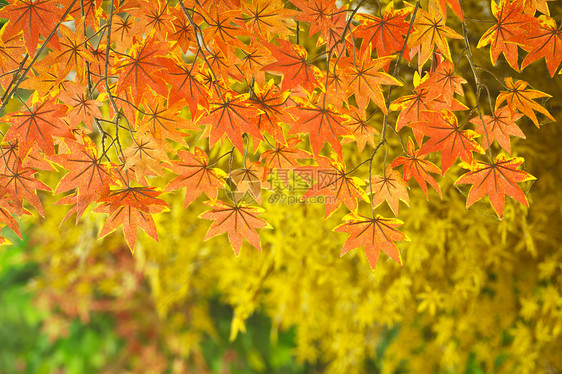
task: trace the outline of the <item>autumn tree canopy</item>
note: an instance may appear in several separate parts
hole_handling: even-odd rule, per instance
[[[525,117],[538,127],[554,119],[544,104],[548,94],[515,77],[522,69],[545,63],[552,78],[562,62],[562,34],[545,1],[505,0],[490,2],[495,23],[475,40],[459,0],[380,4],[373,14],[364,13],[363,2],[342,5],[331,0],[248,1],[188,1],[12,0],[0,10],[3,22],[0,45],[2,136],[0,174],[2,223],[21,235],[15,216],[44,213],[39,191],[52,191],[77,223],[85,214],[104,214],[101,238],[122,227],[129,249],[134,250],[139,228],[158,241],[154,215],[170,208],[166,193],[185,191],[184,209],[200,197],[208,207],[199,217],[211,221],[206,239],[225,233],[236,255],[245,241],[261,251],[259,232],[272,226],[261,217],[263,198],[324,202],[326,216],[341,214],[344,222],[333,230],[349,234],[341,254],[363,247],[372,269],[377,263],[381,250],[398,263],[402,263],[398,242],[410,240],[400,229],[400,201],[409,204],[409,188],[421,188],[428,200],[442,198],[441,178],[456,164],[466,170],[454,183],[467,191],[466,208],[487,196],[496,215],[502,219],[507,196],[527,206],[524,185],[535,178],[523,168],[524,158],[511,155],[510,137],[526,137],[518,125]],[[489,51],[492,64],[504,58],[514,73],[503,78],[474,62],[473,53],[478,47]],[[42,176],[57,171],[61,172],[55,187],[45,184]],[[381,204],[388,204],[394,217],[379,214]],[[494,95],[489,82],[501,85],[501,93]],[[350,155],[360,155],[357,162],[349,163]]]

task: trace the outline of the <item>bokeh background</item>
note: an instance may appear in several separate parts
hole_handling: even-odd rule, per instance
[[[405,264],[401,267],[383,256],[375,271],[371,271],[361,249],[339,257],[345,234],[331,232],[345,213],[343,207],[325,221],[323,205],[270,203],[264,195],[265,218],[275,229],[261,231],[263,253],[245,245],[237,259],[224,236],[202,241],[211,222],[197,218],[205,209],[202,197],[184,211],[182,193],[168,196],[172,209],[155,217],[159,228],[160,244],[141,233],[134,256],[127,248],[120,231],[101,240],[97,238],[104,217],[87,213],[78,226],[71,219],[60,225],[67,208],[51,204],[57,199],[47,194],[41,195],[47,218],[30,217],[20,221],[25,240],[21,241],[5,227],[3,234],[15,244],[0,248],[0,373],[476,373],[562,373],[562,127],[562,76],[550,78],[543,61],[536,62],[519,74],[510,70],[503,57],[492,67],[487,48],[473,51],[477,64],[490,70],[501,80],[507,74],[531,82],[533,87],[554,96],[541,102],[559,122],[543,124],[539,130],[527,118],[519,121],[527,140],[512,140],[513,155],[525,157],[524,169],[538,178],[523,186],[531,205],[529,209],[508,198],[503,220],[498,219],[486,199],[465,210],[467,189],[458,189],[452,184],[463,171],[457,166],[439,180],[443,193],[443,200],[432,190],[428,202],[419,188],[410,189],[411,207],[401,206],[402,229],[413,241],[399,244]],[[489,1],[463,1],[473,47],[490,24]],[[348,165],[358,164],[370,154],[368,148],[360,155],[354,143],[344,147]],[[502,89],[496,79],[483,73],[483,80],[493,94]],[[551,14],[561,23],[562,4],[550,2]],[[473,100],[473,81],[467,75],[466,100]],[[452,41],[453,54],[460,55],[463,45]],[[460,59],[459,74],[465,74],[469,64]],[[380,213],[389,216],[390,210],[384,205]],[[451,15],[450,26],[458,26],[456,18]],[[382,166],[382,155],[374,164]]]

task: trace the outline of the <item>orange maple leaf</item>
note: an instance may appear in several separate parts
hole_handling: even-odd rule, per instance
[[[428,200],[427,183],[429,183],[438,193],[442,199],[442,195],[438,182],[428,173],[434,173],[441,174],[441,170],[436,165],[429,161],[425,160],[426,155],[420,155],[419,150],[415,151],[415,146],[413,140],[409,138],[407,149],[407,157],[402,156],[397,158],[392,162],[391,167],[394,168],[399,165],[404,165],[404,180],[408,181],[413,177],[423,190]]]
[[[462,36],[449,27],[445,25],[445,19],[440,13],[436,11],[428,13],[422,9],[418,9],[412,32],[408,41],[409,48],[418,51],[418,66],[422,67],[433,53],[436,46],[439,51],[446,59],[451,60],[451,56],[449,46],[446,38],[462,39]]]
[[[409,206],[408,184],[401,177],[399,172],[389,167],[388,167],[384,176],[374,176],[371,178],[372,194],[372,203],[373,207],[379,206],[382,202],[386,200],[395,216],[398,216],[399,210],[399,200],[401,200]],[[369,188],[366,190],[370,193],[371,189]]]
[[[461,163],[462,167],[471,171],[459,177],[455,184],[472,184],[468,194],[466,206],[467,208],[488,194],[493,209],[502,219],[505,203],[505,195],[510,196],[524,205],[529,206],[524,193],[517,184],[521,182],[535,180],[536,178],[522,170],[517,169],[524,161],[522,157],[508,158],[504,155],[498,155],[494,163],[478,162],[474,162],[470,164],[465,163]]]
[[[402,259],[398,248],[394,242],[401,241],[411,241],[406,235],[396,229],[399,226],[404,222],[396,219],[389,219],[378,215],[374,218],[370,218],[353,213],[344,216],[343,220],[346,222],[336,227],[333,231],[349,233],[350,235],[342,247],[341,256],[355,248],[364,247],[367,259],[372,269],[374,269],[378,261],[381,249],[395,261],[402,266]]]
[[[225,187],[225,180],[226,174],[222,169],[214,168],[209,164],[208,155],[200,148],[196,147],[193,153],[182,150],[178,151],[179,161],[174,161],[167,167],[179,176],[170,182],[166,188],[166,192],[186,187],[185,202],[185,207],[192,203],[201,193],[205,193],[207,197],[215,200],[218,195],[218,187]]]
[[[109,214],[100,233],[100,238],[105,236],[122,226],[127,244],[132,253],[134,252],[137,235],[137,227],[141,228],[158,242],[157,229],[152,214],[160,212],[170,206],[164,201],[156,197],[162,193],[153,188],[145,187],[133,187],[127,186],[126,188],[115,190],[105,197],[97,200],[103,204],[93,211]]]
[[[537,90],[528,89],[527,87],[530,83],[520,80],[514,82],[511,77],[507,77],[505,80],[508,91],[507,92],[503,91],[498,95],[495,106],[495,110],[499,108],[501,104],[505,101],[513,114],[516,110],[520,111],[532,120],[537,127],[540,127],[539,123],[534,111],[540,112],[552,120],[555,121],[554,117],[549,113],[547,109],[535,102],[533,99],[545,97],[549,98],[551,95],[545,93]]]
[[[507,61],[512,68],[519,71],[518,60],[518,45],[524,44],[524,37],[529,25],[533,23],[535,19],[523,13],[523,9],[520,1],[501,0],[499,6],[495,1],[491,1],[492,13],[497,20],[497,24],[488,29],[483,35],[477,45],[477,49],[490,44],[490,58],[493,64],[495,64],[499,55],[503,53]]]
[[[471,118],[470,122],[476,125],[475,131],[482,135],[482,140],[485,150],[496,140],[504,150],[511,154],[510,136],[516,136],[521,138],[525,138],[525,136],[519,127],[514,123],[524,115],[517,113],[512,114],[508,106],[504,106],[501,108],[496,110],[492,116],[483,115],[482,118],[478,117]]]
[[[428,119],[427,123],[410,124],[413,128],[417,129],[430,139],[423,144],[419,150],[419,155],[424,155],[433,152],[440,152],[441,156],[441,168],[443,173],[450,168],[457,157],[468,163],[472,162],[472,152],[483,153],[483,149],[475,139],[479,135],[471,130],[461,130],[456,117],[451,111],[443,110],[440,112],[427,112],[426,115]]]
[[[257,216],[264,211],[262,208],[249,206],[241,204],[230,205],[219,200],[213,202],[211,201],[204,203],[213,209],[200,215],[200,218],[206,219],[214,221],[206,234],[205,239],[206,240],[223,233],[227,233],[229,241],[236,255],[238,256],[243,243],[244,238],[254,247],[261,251],[260,239],[256,229],[263,228],[272,228],[269,224]]]
[[[546,64],[552,78],[558,67],[562,61],[562,29],[559,29],[554,19],[545,15],[538,16],[538,26],[531,28],[531,35],[526,38],[526,42],[524,48],[530,49],[530,51],[523,61],[521,67],[523,69],[531,63],[543,57],[545,58]]]

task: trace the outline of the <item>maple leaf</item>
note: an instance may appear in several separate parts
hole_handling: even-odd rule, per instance
[[[220,234],[227,233],[229,241],[236,255],[238,256],[243,243],[244,238],[254,247],[261,251],[260,239],[256,229],[263,228],[272,228],[269,224],[257,216],[264,211],[262,208],[243,205],[241,204],[230,205],[221,201],[215,201],[204,203],[213,209],[200,215],[200,218],[206,219],[214,221],[210,227],[205,237],[205,241]]]
[[[64,78],[73,70],[76,74],[77,80],[82,81],[84,76],[86,60],[91,63],[94,59],[87,47],[84,28],[84,23],[80,22],[76,22],[75,30],[71,30],[68,26],[61,24],[58,30],[60,33],[60,39],[59,46],[52,52],[47,55],[44,59],[40,61],[40,65],[47,65],[60,64],[63,68],[61,74]]]
[[[203,77],[198,63],[186,64],[177,58],[173,58],[173,63],[169,60],[166,66],[171,86],[170,94],[170,101],[173,103],[183,100],[187,101],[191,114],[192,118],[196,118],[198,111],[198,106],[207,107],[209,94],[207,87],[203,83]]]
[[[315,175],[316,183],[311,186],[303,196],[306,200],[313,196],[326,196],[325,203],[325,216],[328,217],[343,203],[350,211],[355,211],[358,207],[358,199],[368,201],[367,195],[361,187],[365,184],[363,180],[357,177],[351,177],[346,172],[346,164],[333,152],[330,159],[322,156],[317,158],[318,166],[314,167],[308,166],[303,166],[302,169],[315,171]]]
[[[459,17],[462,22],[464,22],[464,17],[461,5],[459,0],[438,0],[439,1],[437,4],[439,7],[444,18],[446,18],[447,12],[447,4],[449,5],[455,14]],[[437,0],[431,0],[431,2],[437,2]]]
[[[91,131],[93,131],[93,124],[94,118],[103,118],[99,107],[103,105],[102,101],[97,100],[90,98],[83,86],[74,82],[71,82],[66,85],[64,92],[63,90],[58,97],[62,102],[70,108],[66,116],[71,126],[76,127],[82,122]],[[101,96],[97,99],[103,99]]]
[[[514,82],[511,77],[507,77],[505,80],[508,91],[507,92],[503,91],[498,95],[495,106],[496,110],[505,101],[513,114],[516,110],[520,111],[532,120],[537,127],[540,127],[539,123],[534,111],[540,112],[552,120],[555,121],[554,117],[545,108],[534,101],[534,99],[544,97],[551,97],[551,95],[545,93],[537,90],[528,89],[527,87],[530,83],[520,80]]]
[[[108,195],[110,190],[110,183],[113,179],[111,171],[113,167],[111,164],[101,162],[101,158],[97,157],[97,148],[91,139],[86,135],[82,137],[82,143],[70,140],[64,144],[68,147],[69,153],[52,156],[53,161],[59,164],[69,171],[60,181],[55,191],[57,194],[76,189],[76,221],[77,223],[88,206],[100,198]]]
[[[174,161],[167,167],[179,176],[169,183],[165,190],[170,191],[186,187],[185,204],[185,209],[190,204],[203,192],[211,199],[215,200],[218,195],[218,188],[225,188],[225,180],[226,174],[222,169],[212,168],[209,164],[208,155],[200,148],[196,147],[193,153],[181,150],[177,152],[181,161]]]
[[[546,64],[552,78],[558,67],[562,61],[562,29],[558,29],[556,22],[554,19],[545,15],[538,16],[538,25],[532,28],[532,34],[526,38],[526,46],[530,51],[523,61],[521,67],[523,69],[531,63],[543,57],[545,58]]]
[[[308,62],[306,50],[302,46],[291,43],[285,40],[276,39],[280,47],[270,43],[265,44],[273,56],[276,58],[277,62],[264,66],[261,70],[277,72],[283,74],[282,89],[285,90],[291,89],[299,85],[308,91],[312,91],[318,84],[318,78],[320,75],[319,69]]]
[[[453,63],[448,60],[444,60],[438,64],[438,65],[434,72],[430,73],[428,79],[422,82],[417,86],[417,90],[424,88],[428,88],[428,96],[437,98],[437,97],[441,96],[450,104],[452,103],[454,94],[456,93],[462,96],[464,95],[462,84],[467,83],[465,79],[459,76],[453,75],[456,69]]]
[[[119,15],[117,14],[112,20],[111,31],[112,41],[110,42],[115,43],[115,50],[120,50],[124,51],[132,46],[135,42],[138,35],[142,35],[145,31],[143,23],[135,22],[135,17],[129,14],[123,14]]]
[[[249,83],[253,80],[260,85],[264,85],[266,80],[265,78],[266,72],[262,69],[267,65],[275,62],[276,60],[265,46],[256,38],[252,37],[249,44],[239,48],[240,53],[242,56],[237,59],[236,65]]]
[[[142,97],[149,87],[162,96],[168,97],[168,88],[161,72],[167,61],[166,56],[168,55],[170,47],[168,43],[156,40],[153,31],[142,43],[133,45],[130,50],[128,55],[124,55],[115,65],[115,69],[119,72],[120,78],[117,84],[116,92],[119,93],[131,88],[134,103],[139,103]]]
[[[347,19],[348,5],[344,5],[339,9],[338,9],[328,16],[329,21],[328,26],[326,29],[327,34],[320,34],[317,41],[316,46],[320,47],[325,44],[325,47],[328,52],[332,52],[337,54],[341,54],[345,53],[345,43],[350,41],[348,37],[346,40],[345,36],[350,36],[351,33],[347,33],[348,24]]]
[[[389,167],[388,167],[384,176],[372,176],[370,185],[372,186],[372,203],[373,207],[379,206],[382,202],[386,200],[395,216],[398,216],[399,208],[399,200],[401,200],[409,206],[408,184],[402,179],[399,172]],[[366,190],[370,193],[370,188]]]
[[[45,154],[50,155],[54,154],[55,149],[52,137],[56,136],[73,137],[69,129],[68,125],[60,119],[66,115],[66,106],[56,103],[56,100],[48,99],[39,101],[35,93],[31,100],[31,106],[26,110],[9,114],[7,119],[11,125],[4,138],[4,141],[18,140],[19,148],[19,157],[24,158],[32,147],[36,144]]]
[[[153,137],[148,134],[144,134],[133,140],[133,141],[129,147],[125,149],[123,153],[126,160],[124,169],[134,168],[136,179],[138,181],[144,180],[144,176],[155,175],[163,175],[162,164],[166,165],[169,160],[166,150],[171,150],[165,141]]]
[[[349,129],[350,133],[349,137],[353,138],[356,141],[358,149],[360,153],[361,153],[368,142],[374,149],[375,145],[375,135],[379,135],[379,131],[372,126],[368,124],[369,120],[372,118],[372,114],[369,118],[366,118],[366,110],[357,110],[348,114],[348,120],[343,124]],[[344,135],[344,139],[348,137],[348,135]]]
[[[50,96],[54,96],[65,90],[69,82],[70,81],[65,80],[65,75],[62,74],[63,68],[59,63],[47,66],[38,66],[34,68],[36,75],[30,77],[21,83],[19,87],[34,90],[38,96],[46,98]]]
[[[21,42],[21,38],[19,34],[13,35],[6,35],[5,32],[9,24],[5,23],[0,29],[0,72],[2,76],[0,78],[0,83],[2,83],[2,87],[8,87],[12,78],[10,73],[19,67],[22,62],[20,58],[26,53],[25,47]]]
[[[519,0],[521,1],[523,5],[524,13],[530,15],[530,16],[534,16],[537,10],[538,11],[545,15],[550,15],[549,9],[548,6],[547,1],[555,1],[553,0]]]
[[[285,143],[283,129],[280,125],[280,122],[288,122],[291,120],[286,111],[282,110],[286,107],[286,102],[290,92],[280,92],[274,84],[274,80],[270,79],[262,88],[255,84],[252,90],[253,94],[249,100],[255,107],[259,109],[259,113],[251,119],[262,134],[268,132],[276,141]]]
[[[300,13],[297,11],[285,8],[285,3],[280,0],[257,0],[251,1],[244,0],[241,5],[243,16],[237,18],[245,23],[245,27],[254,34],[257,34],[265,37],[265,40],[270,40],[272,35],[277,34],[280,36],[285,35],[289,32],[288,27],[292,27],[294,23],[293,19]]]
[[[20,228],[18,222],[14,218],[11,213],[14,209],[14,204],[9,201],[9,196],[5,191],[1,191],[4,193],[0,198],[0,224],[8,226],[10,229],[16,233],[20,239],[23,239]],[[24,208],[23,213],[26,214],[32,214],[25,210]]]
[[[317,0],[313,1],[301,0],[290,0],[295,6],[301,10],[301,12],[296,19],[304,22],[308,22],[310,25],[309,35],[311,36],[319,32],[320,32],[321,36],[326,36],[331,25],[331,17],[334,12],[336,6],[334,1],[330,0]]]
[[[237,203],[243,202],[248,204],[255,201],[259,204],[262,204],[261,193],[262,188],[269,188],[268,182],[262,180],[261,176],[264,174],[264,169],[261,165],[261,162],[256,162],[246,161],[246,167],[230,171],[231,194],[228,195]]]
[[[44,154],[39,151],[38,149],[32,148],[25,158],[22,160],[19,156],[19,145],[18,141],[13,141],[1,146],[1,152],[0,173],[5,173],[18,166],[25,168],[32,168],[36,170],[55,171],[57,170],[53,167],[50,162],[46,160]]]
[[[0,188],[6,192],[13,204],[13,212],[19,215],[24,214],[23,203],[24,198],[33,206],[34,206],[42,217],[46,217],[43,209],[42,204],[36,192],[38,190],[52,191],[49,187],[42,182],[35,178],[36,170],[31,168],[20,166],[19,164],[15,164],[14,168],[4,173],[0,174]]]
[[[264,172],[262,180],[265,180],[274,169],[288,171],[294,169],[300,166],[297,160],[300,159],[307,159],[311,158],[310,153],[295,146],[303,141],[299,138],[288,138],[286,144],[284,144],[277,142],[275,147],[271,150],[262,152],[259,159],[264,162]],[[286,187],[289,187],[289,182],[288,178],[282,179]]]
[[[442,194],[439,185],[435,179],[428,174],[433,173],[441,174],[441,170],[434,164],[429,161],[425,160],[425,156],[419,154],[419,150],[415,151],[415,146],[413,140],[409,138],[407,149],[407,157],[402,156],[397,158],[392,162],[391,167],[394,168],[399,165],[404,165],[404,180],[407,182],[413,177],[424,192],[426,199],[428,199],[427,184],[428,182],[438,193],[442,199]]]
[[[193,27],[181,9],[175,8],[168,6],[168,9],[174,18],[168,23],[168,39],[175,42],[172,49],[179,47],[183,53],[186,53],[195,42],[196,36]]]
[[[342,248],[341,256],[356,248],[364,247],[367,259],[372,269],[374,269],[378,261],[381,250],[402,266],[402,259],[398,248],[395,243],[398,241],[411,241],[407,236],[396,229],[399,226],[404,223],[396,219],[390,219],[377,215],[373,218],[362,216],[355,213],[350,213],[342,219],[346,222],[336,227],[334,231],[347,233],[350,234]]]
[[[137,4],[126,12],[138,18],[137,22],[143,25],[146,30],[156,30],[155,36],[161,40],[165,40],[167,36],[166,34],[167,28],[174,18],[173,15],[168,13],[168,4],[149,0],[136,0]]]
[[[211,147],[226,134],[234,146],[242,153],[244,152],[242,133],[250,134],[261,140],[262,136],[258,128],[250,120],[258,114],[258,110],[251,105],[248,94],[238,94],[234,92],[226,92],[220,100],[210,103],[209,115],[200,119],[200,124],[210,124],[207,129],[210,134],[210,143]]]
[[[79,20],[84,23],[85,27],[90,26],[95,30],[99,29],[100,21],[101,17],[98,16],[103,0],[84,0],[80,1],[66,0],[57,0],[58,4],[62,5],[63,9],[66,9],[72,6],[71,10],[69,14],[74,20]]]
[[[345,119],[342,115],[337,112],[333,106],[322,103],[322,105],[312,104],[306,100],[296,97],[295,102],[299,105],[290,109],[290,112],[296,116],[297,118],[289,132],[290,134],[303,133],[308,133],[310,138],[311,147],[315,155],[319,154],[325,142],[328,142],[337,153],[342,156],[342,145],[338,138],[341,135],[349,134],[349,129],[344,125]]]
[[[429,95],[429,89],[422,87],[415,90],[413,95],[404,96],[395,100],[390,106],[390,111],[400,111],[396,125],[396,131],[400,131],[405,126],[409,126],[410,123],[416,123],[426,121],[426,113],[432,109],[429,103],[430,103],[432,99]]]
[[[536,178],[522,170],[517,170],[524,161],[521,157],[508,158],[504,155],[498,155],[494,163],[478,162],[474,162],[470,164],[461,163],[462,167],[470,171],[459,178],[454,184],[470,184],[472,185],[469,191],[466,206],[468,208],[477,201],[488,195],[493,208],[500,218],[503,218],[503,212],[505,204],[505,195],[510,196],[524,205],[529,206],[524,193],[517,184],[521,182],[535,180]]]
[[[517,113],[512,114],[508,106],[503,106],[502,108],[495,110],[493,116],[484,115],[481,120],[479,116],[471,119],[470,122],[476,125],[475,131],[482,135],[482,140],[485,150],[496,140],[504,150],[511,154],[510,136],[516,136],[521,138],[525,138],[525,136],[519,127],[514,123],[524,115]]]
[[[482,147],[474,139],[478,136],[473,130],[461,130],[456,117],[452,112],[445,110],[439,112],[431,112],[425,113],[430,121],[426,123],[412,124],[409,125],[417,129],[430,138],[424,143],[418,151],[419,155],[423,155],[433,152],[441,152],[441,168],[443,172],[447,171],[456,159],[458,157],[462,160],[469,163],[472,162],[472,152],[484,153]]]
[[[518,60],[518,44],[524,44],[524,36],[530,23],[531,25],[535,19],[523,13],[522,5],[520,1],[501,0],[499,6],[495,1],[491,1],[492,13],[497,20],[497,24],[488,29],[483,35],[477,44],[477,48],[481,48],[491,43],[490,50],[490,58],[493,64],[495,64],[499,55],[503,53],[507,61],[512,68],[519,71]]]
[[[94,210],[94,212],[105,213],[109,214],[100,233],[101,238],[112,232],[122,225],[127,244],[132,252],[134,251],[137,235],[137,227],[141,228],[158,242],[158,237],[155,222],[151,215],[160,212],[170,206],[164,201],[156,197],[162,193],[148,187],[128,187],[112,191],[109,195],[98,200],[102,204]]]
[[[395,57],[391,56],[386,56],[375,59],[370,58],[371,51],[368,47],[364,52],[359,55],[358,61],[354,61],[351,57],[341,59],[341,63],[344,64],[345,78],[346,82],[349,86],[350,93],[354,93],[356,102],[360,108],[365,108],[368,104],[370,99],[382,110],[384,114],[388,113],[381,87],[381,85],[391,85],[400,86],[402,85],[397,79],[386,73],[379,71],[390,64],[390,61]]]
[[[204,10],[205,21],[209,26],[203,30],[205,43],[208,45],[214,41],[217,46],[223,51],[227,50],[231,46],[241,47],[243,44],[238,37],[241,36],[248,36],[248,31],[247,30],[238,26],[235,22],[237,18],[240,18],[241,14],[239,9],[233,10],[222,10],[215,4],[211,4],[210,6],[201,8]]]
[[[401,50],[404,44],[404,37],[407,33],[409,28],[409,23],[404,20],[412,13],[406,8],[394,10],[394,3],[390,2],[385,9],[382,17],[365,14],[357,14],[355,20],[361,23],[353,30],[354,37],[363,39],[361,46],[362,51],[367,49],[369,43],[375,49],[379,57],[392,55],[392,54]]]
[[[16,0],[11,2],[6,6],[2,8],[3,18],[8,18],[10,22],[7,27],[7,33],[11,36],[23,31],[24,36],[25,46],[30,56],[34,56],[39,40],[40,35],[46,38],[53,30],[56,24],[60,21],[65,9],[59,8],[55,1],[47,0]]]
[[[433,53],[436,46],[439,51],[446,59],[451,60],[451,56],[449,46],[446,38],[462,39],[462,36],[449,27],[445,25],[445,18],[438,12],[428,13],[422,9],[418,9],[412,32],[408,41],[409,48],[418,50],[418,66],[422,67]]]
[[[159,95],[153,96],[148,96],[143,102],[143,106],[142,117],[139,121],[139,132],[149,132],[154,138],[162,140],[169,139],[173,140],[179,143],[183,143],[183,138],[188,135],[180,130],[197,129],[190,122],[179,116],[184,104],[178,101],[173,103],[167,102],[165,98]]]

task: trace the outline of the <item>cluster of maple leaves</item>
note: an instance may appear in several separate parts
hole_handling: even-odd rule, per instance
[[[381,249],[397,262],[402,262],[395,242],[408,239],[398,229],[399,219],[359,214],[360,201],[373,209],[386,200],[396,216],[400,200],[409,203],[407,182],[413,178],[428,197],[427,183],[441,195],[439,184],[431,174],[444,174],[458,159],[468,171],[456,183],[471,185],[466,207],[488,195],[495,212],[502,217],[506,194],[527,205],[526,197],[517,183],[534,178],[519,168],[524,159],[492,154],[494,140],[510,154],[510,136],[525,137],[515,122],[524,115],[540,126],[535,112],[554,119],[535,99],[549,97],[520,80],[505,79],[504,89],[497,98],[487,97],[488,109],[479,70],[473,61],[462,10],[458,0],[430,0],[426,10],[418,4],[395,9],[392,1],[376,15],[359,13],[361,4],[339,7],[334,0],[224,0],[220,1],[76,0],[14,0],[0,10],[0,17],[7,20],[0,32],[1,106],[6,130],[1,143],[0,180],[0,221],[21,235],[13,215],[28,214],[23,199],[44,215],[37,191],[51,189],[37,178],[39,171],[54,171],[56,164],[67,170],[54,192],[63,195],[57,204],[70,205],[77,222],[89,206],[108,216],[99,236],[104,236],[122,225],[128,245],[133,251],[139,227],[157,240],[153,215],[169,207],[160,194],[186,188],[185,208],[204,193],[210,210],[200,216],[213,221],[206,238],[225,233],[237,255],[244,239],[260,250],[259,228],[270,227],[260,216],[259,197],[251,204],[220,196],[232,197],[233,184],[239,192],[255,193],[252,183],[257,179],[265,189],[268,177],[281,170],[297,174],[304,169],[316,171],[303,198],[320,195],[334,197],[326,205],[326,216],[343,204],[350,212],[335,230],[350,234],[341,253],[364,246],[371,267],[375,267]],[[533,0],[490,1],[496,22],[482,37],[477,47],[489,46],[494,64],[501,53],[516,71],[543,57],[552,76],[562,61],[562,33],[550,16],[546,2]],[[471,108],[461,101],[465,79],[456,74],[459,62],[452,59],[448,42],[458,38],[473,76],[476,101]],[[380,176],[371,173],[373,157],[382,148],[388,148],[387,137],[408,131],[412,134]],[[393,88],[409,84],[398,74],[402,64],[418,60],[409,94],[392,100]],[[342,145],[355,140],[359,153],[366,151],[365,161],[353,168],[346,168]],[[447,3],[461,23],[460,33],[447,26]],[[223,142],[230,142],[233,149],[210,159]],[[21,103],[20,111],[7,112],[7,104],[15,100]],[[440,168],[426,158],[430,153],[440,154]],[[383,123],[373,123],[374,112],[382,111]],[[367,180],[352,175],[362,169],[370,174]],[[526,53],[521,65],[517,64],[520,49]],[[177,176],[159,185],[169,172]],[[324,154],[327,142],[333,151],[329,157]],[[481,162],[472,158],[482,153]],[[395,124],[388,119],[395,112]]]

